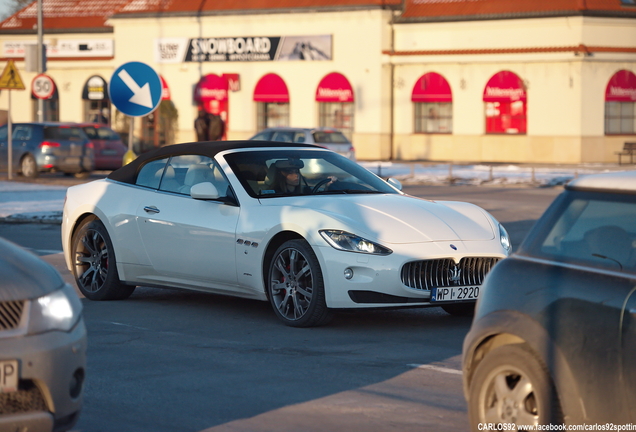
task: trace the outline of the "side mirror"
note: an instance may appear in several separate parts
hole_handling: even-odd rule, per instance
[[[402,190],[402,185],[400,181],[396,179],[391,177],[386,180],[388,184],[400,191]]]
[[[208,182],[201,182],[203,183],[198,183],[192,186],[190,190],[190,194],[192,198],[200,200],[204,200],[219,199],[219,193],[216,187],[212,183]]]

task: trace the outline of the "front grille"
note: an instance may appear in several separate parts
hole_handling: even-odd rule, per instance
[[[25,301],[4,301],[0,303],[0,331],[14,329],[18,327],[20,323],[22,314],[24,307]]]
[[[0,393],[0,415],[13,414],[37,411],[49,411],[45,400],[39,388],[30,381],[24,381],[20,381],[18,391],[9,393]]]
[[[401,277],[402,283],[411,288],[423,290],[430,290],[434,287],[471,286],[481,285],[485,276],[499,260],[499,258],[483,257],[465,257],[456,265],[452,259],[440,259],[417,261],[407,263],[402,267]]]

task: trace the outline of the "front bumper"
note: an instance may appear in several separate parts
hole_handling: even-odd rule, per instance
[[[22,430],[26,427],[30,431],[48,430],[59,431],[70,429],[77,421],[83,400],[83,388],[86,366],[86,353],[87,343],[85,322],[81,318],[70,332],[53,331],[35,335],[0,338],[0,360],[17,360],[19,371],[19,387],[17,392],[0,393],[0,430]]]
[[[326,301],[329,308],[341,309],[358,308],[384,308],[430,306],[438,306],[443,303],[431,302],[431,290],[410,288],[401,281],[401,270],[404,264],[412,261],[451,258],[457,261],[466,257],[484,257],[505,258],[507,254],[497,240],[467,242],[451,241],[390,245],[383,245],[393,250],[392,254],[384,256],[341,251],[335,249],[330,246],[319,246],[314,248],[323,269]],[[353,276],[350,280],[344,277],[346,268],[353,271]],[[451,242],[458,250],[456,251],[450,247]]]

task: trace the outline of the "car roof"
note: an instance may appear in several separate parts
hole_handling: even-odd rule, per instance
[[[246,140],[244,141],[227,141],[205,142],[197,142],[163,146],[142,154],[130,163],[112,172],[107,178],[117,181],[127,183],[134,184],[139,170],[144,164],[150,161],[163,158],[168,156],[189,155],[198,155],[213,158],[219,153],[228,150],[282,148],[280,147],[323,149],[323,147],[311,144],[301,143],[288,143],[265,141],[256,141]]]
[[[621,171],[608,173],[593,174],[582,176],[572,181],[566,185],[566,189],[573,190],[594,190],[611,192],[632,193],[636,193],[636,171]]]

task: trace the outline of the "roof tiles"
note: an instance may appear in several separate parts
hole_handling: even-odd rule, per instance
[[[500,17],[506,17],[524,15],[548,15],[593,12],[622,12],[636,14],[636,8],[624,4],[619,0],[477,0],[405,0],[404,12],[401,17],[406,19],[429,18],[443,19],[451,17],[455,18]]]

